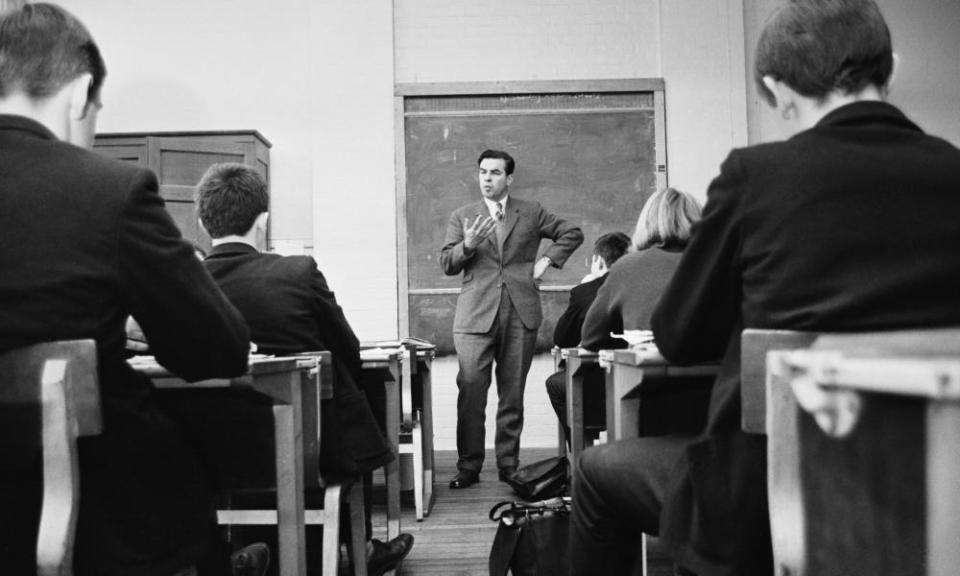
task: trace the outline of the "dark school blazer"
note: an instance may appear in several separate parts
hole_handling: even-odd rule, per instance
[[[170,574],[196,563],[204,553],[213,504],[191,438],[158,404],[149,380],[132,371],[125,362],[125,320],[131,314],[138,320],[159,362],[187,380],[242,375],[247,369],[249,334],[242,318],[210,278],[164,208],[153,173],[62,142],[43,125],[23,117],[0,114],[0,352],[42,341],[93,338],[97,345],[104,430],[102,435],[79,440],[81,486],[75,561],[77,572],[95,574]],[[0,547],[8,573],[16,573],[18,552],[34,553],[35,542],[22,547],[3,538]],[[0,523],[12,522],[16,535],[31,534],[3,502]],[[15,505],[32,501],[23,491],[14,491]]]
[[[370,405],[358,387],[362,371],[358,340],[314,259],[308,256],[285,256],[261,253],[248,244],[230,243],[214,247],[204,263],[219,286],[243,315],[250,328],[252,341],[257,344],[259,352],[280,355],[306,351],[329,350],[333,354],[335,374],[334,403],[324,406],[322,417],[322,436],[321,471],[328,473],[354,473],[370,471],[391,461],[394,456],[387,441],[378,428]]]
[[[598,291],[607,279],[608,273],[587,282],[579,284],[571,289],[568,306],[557,321],[554,332],[554,344],[561,348],[577,347],[580,343],[580,335],[584,320],[590,307],[597,295]]]
[[[709,189],[707,203],[675,275],[654,314],[653,328],[661,353],[674,363],[689,363],[724,358],[713,392],[706,434],[688,447],[675,469],[661,514],[661,535],[681,565],[701,575],[772,573],[766,499],[766,439],[740,432],[740,339],[743,328],[849,332],[960,325],[960,256],[960,151],[944,140],[926,135],[891,104],[870,101],[848,104],[829,113],[817,125],[786,140],[732,151]]]

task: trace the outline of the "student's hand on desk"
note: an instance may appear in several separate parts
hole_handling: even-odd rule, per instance
[[[131,315],[127,320],[125,328],[126,334],[126,349],[135,352],[144,352],[149,350],[149,346],[142,330],[134,318]]]
[[[468,219],[464,226],[464,246],[469,249],[475,249],[480,243],[480,242],[492,233],[496,226],[496,222],[492,217],[488,216],[484,217],[478,214],[475,220],[471,224]]]
[[[837,438],[845,437],[852,431],[858,419],[862,403],[861,395],[853,390],[835,389],[829,389],[822,386],[811,376],[794,378],[791,381],[791,387],[799,405],[804,410],[812,415],[820,428],[829,436]]]
[[[539,259],[535,264],[533,273],[533,277],[535,281],[539,281],[550,266],[552,262],[548,257],[544,256]]]

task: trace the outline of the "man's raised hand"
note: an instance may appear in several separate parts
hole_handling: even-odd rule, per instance
[[[472,223],[467,220],[464,225],[464,246],[469,249],[474,249],[493,231],[496,225],[496,222],[491,216],[482,217],[479,213],[476,218]]]

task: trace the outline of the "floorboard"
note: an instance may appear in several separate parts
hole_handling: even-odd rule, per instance
[[[405,492],[400,530],[414,534],[415,546],[397,573],[399,575],[487,576],[488,572],[488,559],[497,524],[488,519],[489,510],[500,501],[517,499],[507,485],[498,481],[496,469],[485,469],[478,484],[463,490],[451,490],[447,483],[456,471],[456,453],[452,451],[436,451],[435,502],[432,513],[421,522],[416,522],[411,495]],[[648,576],[672,576],[671,564],[655,540],[648,547]],[[385,538],[385,511],[382,487],[376,487],[374,497],[373,523],[375,528],[375,537]],[[556,455],[556,448],[523,450],[523,462],[531,462]],[[494,462],[492,452],[487,455],[487,462]],[[350,574],[344,569],[340,574]]]

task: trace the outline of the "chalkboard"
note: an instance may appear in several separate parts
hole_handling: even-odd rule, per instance
[[[573,254],[562,270],[550,269],[544,279],[542,296],[545,320],[538,339],[538,350],[552,346],[552,329],[568,298],[566,292],[588,272],[586,264],[596,239],[607,232],[621,231],[631,235],[642,204],[658,186],[658,172],[666,169],[658,159],[657,139],[658,115],[653,92],[619,93],[610,94],[583,92],[558,94],[501,94],[474,96],[409,97],[404,99],[403,140],[406,259],[405,270],[410,334],[436,342],[440,353],[452,352],[452,319],[461,278],[444,276],[438,261],[450,214],[459,207],[481,199],[477,178],[477,157],[486,148],[506,150],[517,162],[510,194],[514,197],[538,201],[550,212],[578,224],[585,234],[584,244]],[[541,251],[551,242],[544,239]]]

